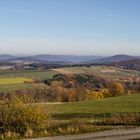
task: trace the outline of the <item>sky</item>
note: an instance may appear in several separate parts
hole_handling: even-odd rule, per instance
[[[140,55],[140,0],[0,0],[0,54],[24,55],[45,54],[54,54],[77,55],[98,55],[103,56],[119,54]]]

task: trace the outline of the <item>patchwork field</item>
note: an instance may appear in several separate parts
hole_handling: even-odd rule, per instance
[[[128,70],[111,67],[103,66],[92,66],[90,67],[77,67],[65,68],[51,69],[53,70],[60,73],[65,74],[91,74],[104,78],[109,79],[118,79],[124,77],[136,77],[140,76],[140,72],[133,70]]]
[[[9,70],[5,71],[0,71],[0,79],[3,78],[9,78],[22,77],[29,78],[37,80],[42,80],[50,78],[52,78],[52,76],[58,73],[59,72],[57,72],[50,70]]]
[[[10,70],[6,71],[0,71],[0,92],[10,92],[18,90],[27,89],[43,88],[47,86],[43,83],[32,83],[33,80],[44,80],[50,78],[54,77],[52,76],[58,73],[57,72],[49,70]]]
[[[38,80],[43,81],[43,80],[52,78],[55,74],[61,73],[64,74],[83,74],[95,75],[102,78],[109,79],[117,79],[125,77],[140,77],[140,73],[139,71],[129,70],[120,69],[112,67],[102,66],[93,66],[89,67],[75,67],[65,68],[61,68],[46,70],[14,70],[0,71],[0,91],[4,92],[22,89],[29,89],[37,87],[39,87],[41,88],[45,86],[46,85],[42,83],[40,84],[28,84],[25,82],[30,82],[33,80]]]

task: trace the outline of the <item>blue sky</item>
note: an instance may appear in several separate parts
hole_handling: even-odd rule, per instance
[[[106,55],[123,54],[140,55],[140,0],[1,0],[0,3],[0,53],[9,54],[23,55],[38,54],[65,54],[88,55]]]

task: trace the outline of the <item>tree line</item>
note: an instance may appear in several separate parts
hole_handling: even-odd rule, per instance
[[[1,92],[0,95],[0,100],[10,99],[10,100],[16,96],[20,98],[25,102],[29,102],[32,100],[36,102],[67,102],[80,101],[89,100],[100,99],[117,96],[131,94],[140,91],[140,82],[138,81],[133,81],[123,83],[121,82],[109,81],[95,76],[85,75],[65,75],[59,74],[61,75],[56,75],[51,79],[43,81],[46,85],[46,87],[42,88],[29,89],[19,90],[13,92],[5,93]]]

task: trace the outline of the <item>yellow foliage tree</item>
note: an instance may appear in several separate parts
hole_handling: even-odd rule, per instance
[[[109,89],[110,94],[113,96],[119,96],[123,94],[124,92],[124,88],[122,84],[118,83],[112,83],[112,84]]]

